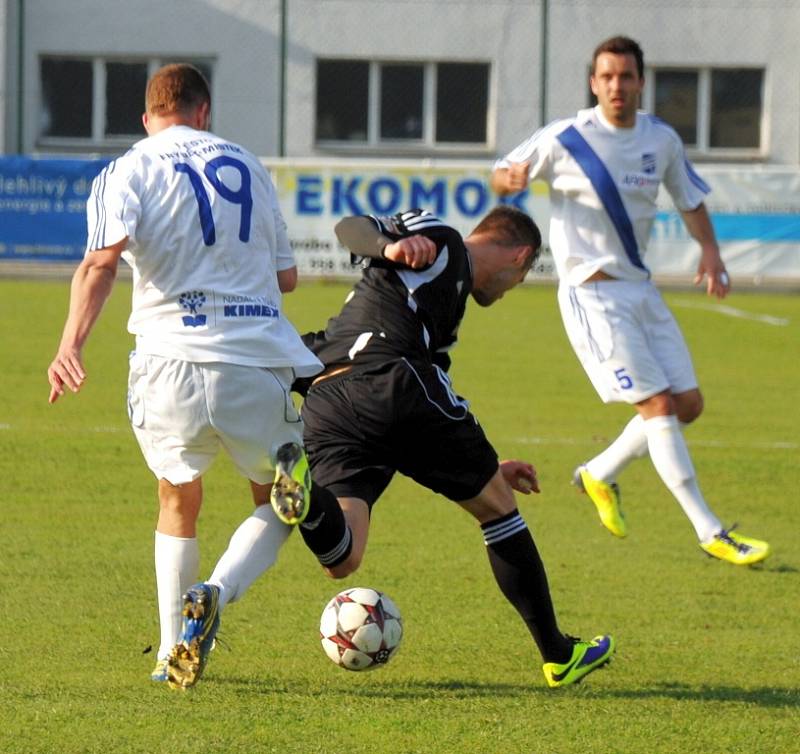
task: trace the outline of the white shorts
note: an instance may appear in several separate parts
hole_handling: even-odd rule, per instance
[[[678,325],[655,286],[649,281],[602,280],[574,287],[566,285],[559,286],[558,297],[563,323],[574,350],[594,387],[604,402],[622,402],[634,404],[666,390],[676,394],[698,387],[689,351]]]
[[[241,473],[258,484],[272,482],[275,454],[281,445],[288,442],[302,443],[302,422],[290,395],[293,373],[290,368],[264,368],[223,363],[196,363],[135,353],[130,358],[128,393],[129,418],[147,464],[156,476],[176,485],[192,481],[206,472],[222,446],[226,450]]]

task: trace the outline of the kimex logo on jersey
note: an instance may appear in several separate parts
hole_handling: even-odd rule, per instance
[[[227,295],[223,297],[223,316],[227,318],[238,318],[255,317],[259,318],[270,317],[275,318],[279,317],[279,309],[275,306],[268,303],[265,297],[255,297],[240,295]]]
[[[206,297],[203,291],[187,291],[179,295],[179,302],[180,306],[190,311],[190,315],[182,317],[183,325],[189,327],[206,326],[207,316],[203,314],[198,314],[198,309],[202,307],[206,301]]]
[[[656,155],[653,153],[642,153],[642,172],[646,174],[654,174],[656,171]]]

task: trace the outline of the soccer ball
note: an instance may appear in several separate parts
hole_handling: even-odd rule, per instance
[[[355,671],[374,669],[386,663],[396,653],[402,637],[402,620],[398,608],[388,596],[371,588],[352,588],[340,592],[328,602],[323,611],[320,622],[320,636],[323,649],[329,658],[340,667]]]

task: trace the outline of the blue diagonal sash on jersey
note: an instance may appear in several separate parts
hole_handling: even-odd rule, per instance
[[[626,253],[632,264],[643,270],[647,270],[641,258],[631,222],[618,190],[605,165],[584,138],[573,125],[559,134],[558,139],[576,161],[591,183],[610,218],[617,232]]]

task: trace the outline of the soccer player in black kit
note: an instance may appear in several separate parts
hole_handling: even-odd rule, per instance
[[[330,320],[325,330],[303,338],[326,367],[312,384],[298,387],[306,395],[303,409],[305,451],[293,443],[280,448],[271,503],[284,522],[299,525],[302,535],[329,575],[341,579],[357,570],[365,550],[372,507],[397,471],[458,504],[478,519],[496,583],[526,623],[542,655],[544,676],[550,687],[569,685],[611,659],[615,640],[607,634],[586,642],[564,635],[558,628],[543,565],[531,535],[516,506],[512,488],[524,494],[539,489],[533,467],[520,461],[501,462],[465,400],[454,391],[448,375],[450,356],[469,297],[487,307],[524,279],[542,245],[539,229],[528,215],[507,205],[494,208],[466,238],[427,212],[415,209],[389,217],[345,217],[336,227],[337,237],[355,258],[363,258],[363,274],[340,313]]]

